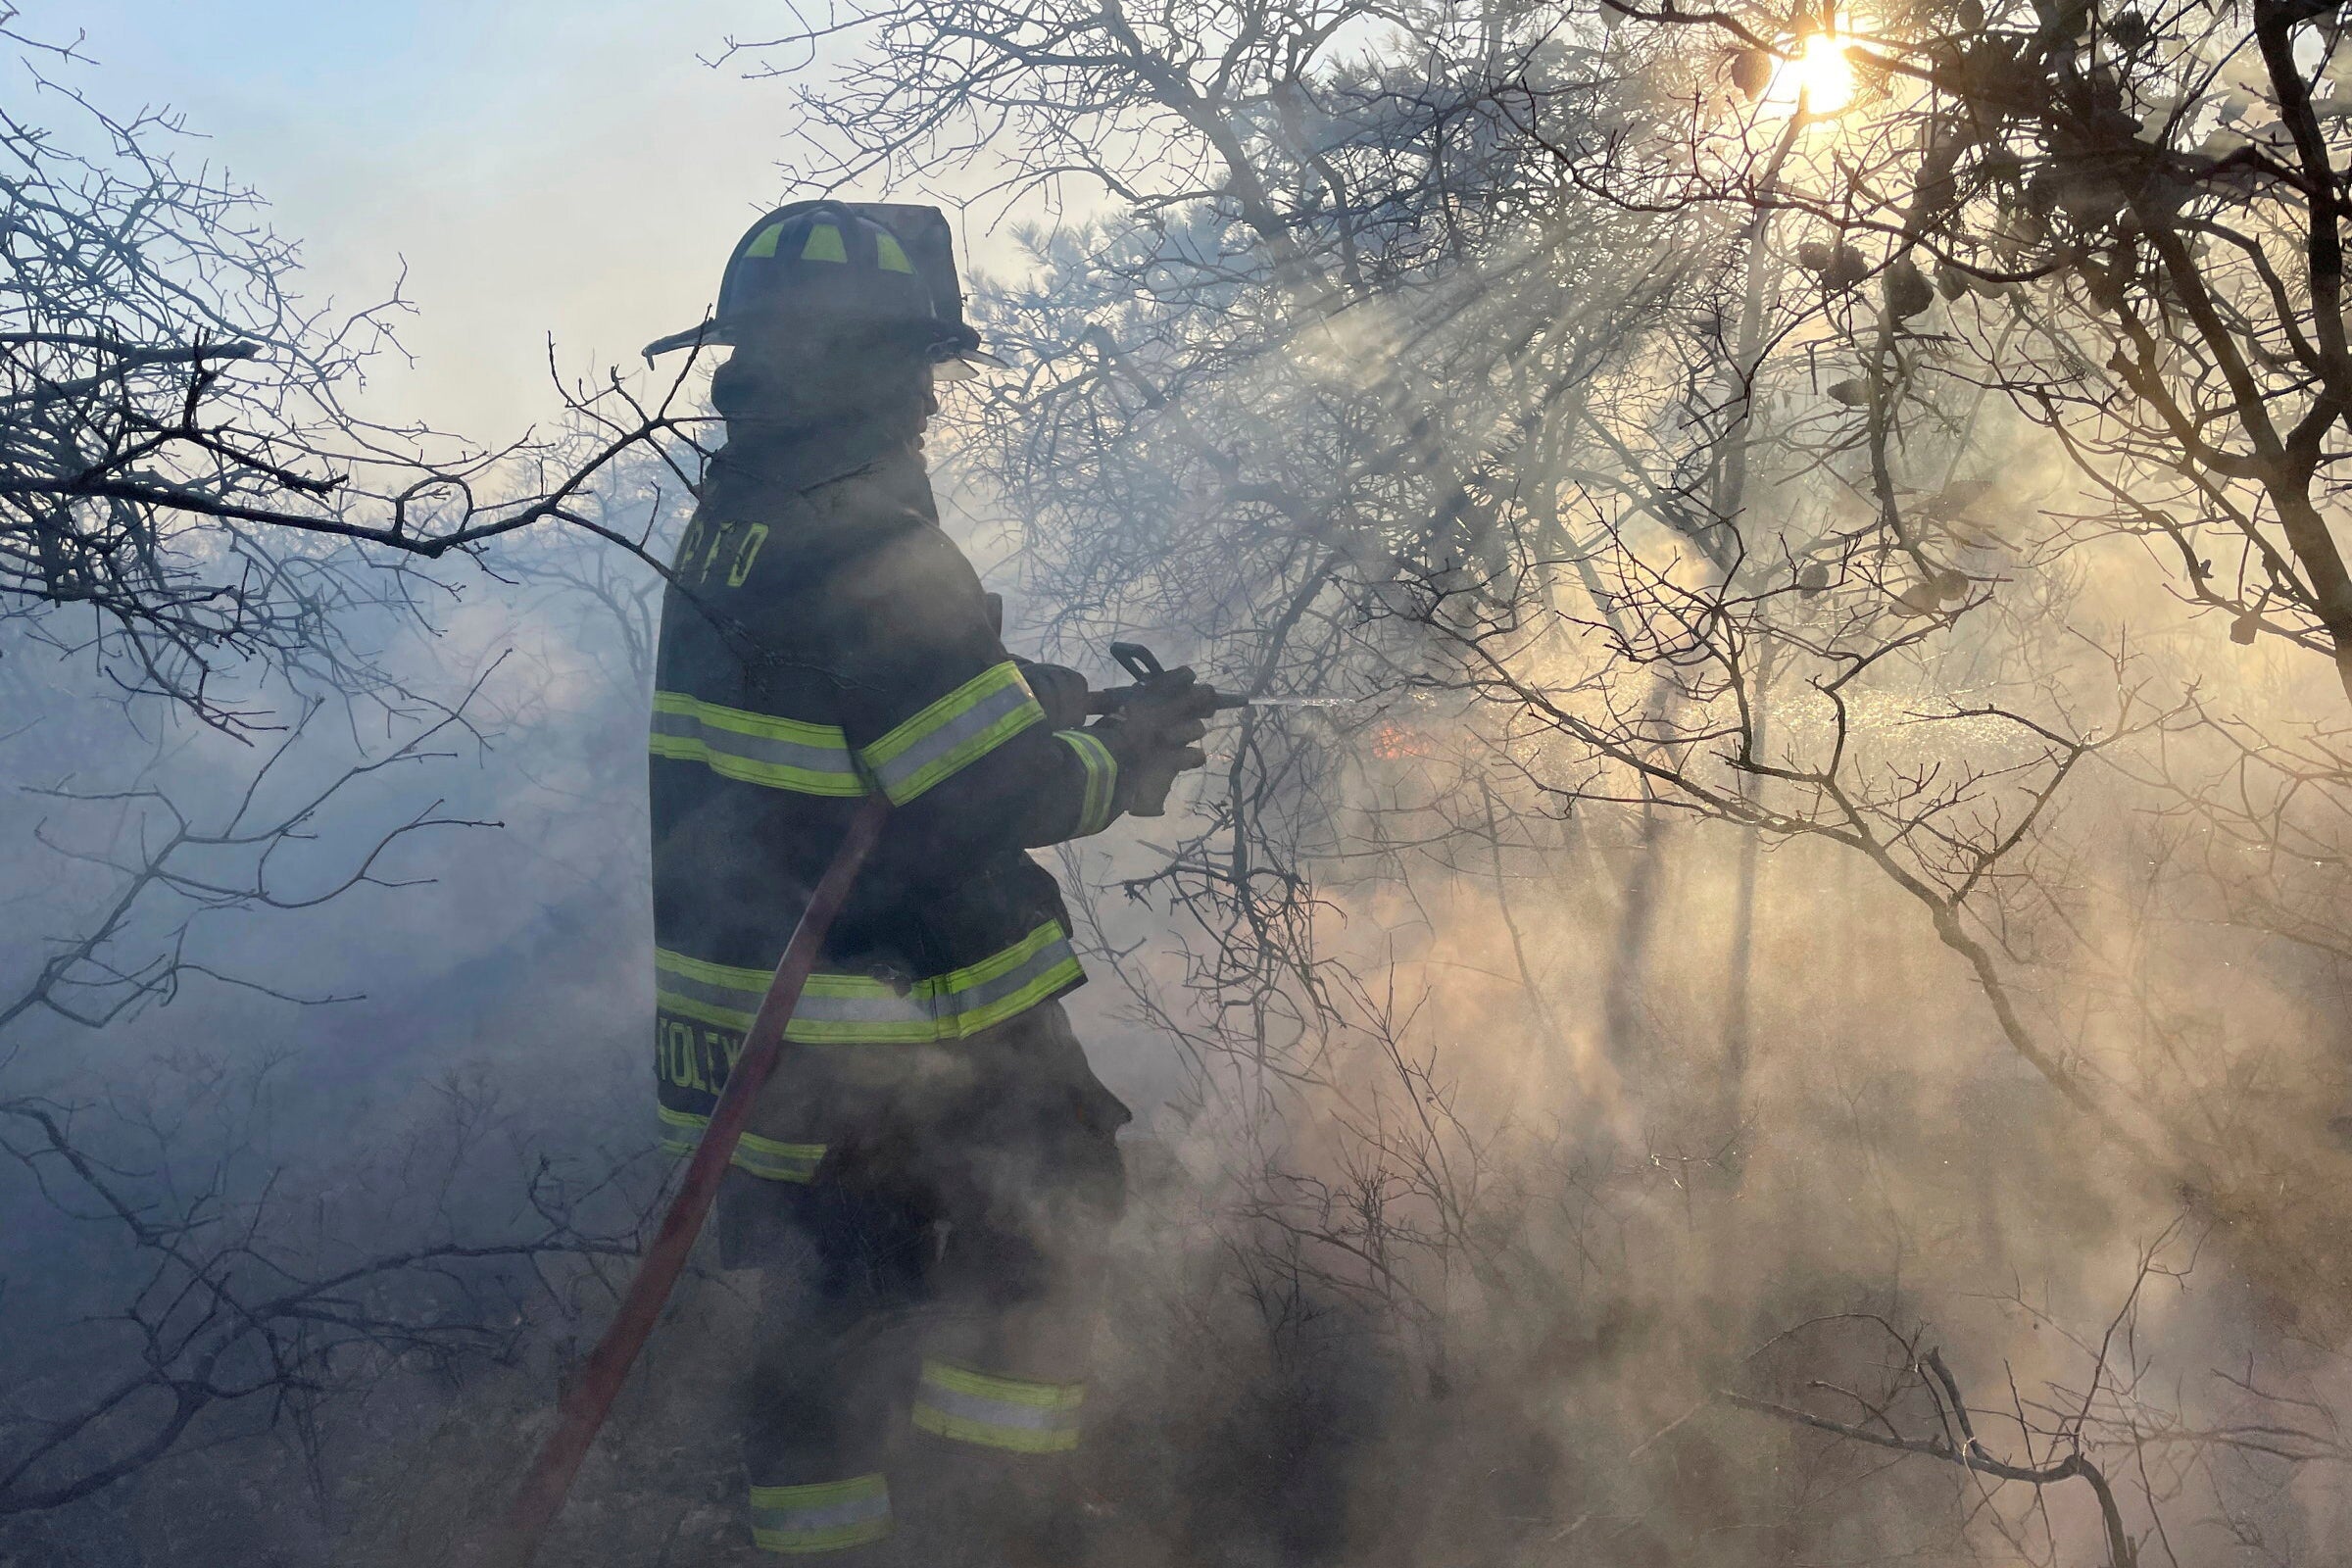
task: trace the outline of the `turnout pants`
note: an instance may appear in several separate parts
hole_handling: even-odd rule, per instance
[[[772,1180],[732,1169],[718,1200],[722,1266],[762,1271],[759,1340],[738,1396],[754,1542],[764,1551],[811,1556],[867,1547],[902,1527],[930,1561],[951,1561],[997,1541],[1047,1560],[1073,1523],[1056,1499],[1055,1459],[1078,1444],[1104,1242],[1124,1203],[1124,1175],[1113,1136],[1130,1112],[1093,1075],[1059,1004],[1052,1002],[963,1042],[931,1046],[792,1047],[755,1120],[764,1147],[797,1150],[807,1180]]]

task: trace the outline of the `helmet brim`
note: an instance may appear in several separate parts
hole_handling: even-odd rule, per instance
[[[975,345],[969,346],[947,346],[943,358],[933,364],[934,380],[951,381],[974,378],[983,368],[1003,369],[1011,368],[1005,360]],[[658,357],[684,348],[735,346],[735,336],[715,319],[707,319],[695,327],[666,335],[646,345],[642,352],[649,364]]]
[[[706,346],[730,346],[733,338],[713,319],[706,319],[695,327],[662,337],[646,345],[642,352],[649,363],[658,357],[679,349]]]
[[[1010,368],[1007,361],[975,346],[967,348],[958,348],[934,361],[931,368],[932,380],[936,383],[960,382],[976,378],[984,368],[1005,369]]]

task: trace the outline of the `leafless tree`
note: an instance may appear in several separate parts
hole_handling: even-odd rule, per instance
[[[1714,202],[1786,214],[1823,288],[1853,302],[1854,401],[1882,432],[1901,418],[1902,384],[1921,358],[1960,357],[2066,446],[2093,504],[2074,521],[2145,537],[2186,600],[2227,612],[2237,642],[2272,633],[2338,661],[2349,579],[2321,516],[2336,490],[2327,435],[2345,416],[2337,202],[2344,180],[2342,120],[2323,96],[2340,32],[2324,8],[2290,5],[1986,7],[1975,3],[1865,15],[1618,8],[1645,24],[1661,49],[1713,39],[1716,68],[1670,125],[1569,151],[1591,182],[1639,201]],[[1805,75],[1798,59],[1834,41],[1852,66],[1853,101],[1816,118],[1806,177],[1790,178],[1773,148],[1772,83],[1790,96]],[[1886,527],[1905,534],[1890,489],[1878,496]]]
[[[435,560],[541,583],[542,609],[585,595],[609,612],[618,705],[634,710],[650,657],[654,550],[700,476],[699,411],[682,374],[642,400],[617,377],[566,386],[551,428],[500,449],[369,420],[353,405],[405,302],[343,315],[302,301],[296,244],[273,231],[259,196],[189,161],[175,118],[111,116],[80,86],[90,65],[78,46],[26,37],[0,6],[0,33],[25,87],[0,109],[0,624],[11,715],[6,742],[32,845],[12,849],[11,989],[0,1004],[0,1121],[11,1217],[76,1267],[7,1271],[10,1352],[0,1359],[0,1551],[44,1549],[44,1517],[80,1518],[130,1481],[195,1460],[233,1474],[242,1438],[283,1433],[310,1451],[367,1390],[540,1350],[600,1289],[598,1267],[627,1253],[651,1176],[631,1141],[546,1157],[488,1117],[496,1084],[443,1085],[448,1127],[402,1150],[397,1125],[347,1128],[330,1174],[270,1152],[311,1135],[270,1122],[267,1043],[187,1042],[163,1065],[122,1044],[132,1020],[206,985],[308,1006],[340,1001],[284,964],[224,957],[239,920],[279,917],[428,880],[437,836],[491,827],[437,798],[430,779],[462,743],[482,744],[481,670],[421,670],[414,638],[466,582],[424,570]],[[176,1104],[147,1075],[184,1069],[195,1082]]]
[[[1820,1339],[1826,1329],[1856,1329],[1883,1342],[1893,1353],[1879,1358],[1880,1386],[1858,1389],[1816,1377],[1807,1381],[1814,1402],[1838,1401],[1837,1416],[1730,1389],[1720,1396],[1725,1403],[1863,1446],[1931,1458],[1959,1467],[1982,1489],[1973,1510],[2025,1561],[2060,1561],[2058,1531],[2041,1496],[2041,1490],[2080,1480],[2094,1496],[2108,1568],[2134,1568],[2142,1557],[2118,1501],[2118,1488],[2091,1453],[2083,1431],[2085,1410],[2053,1410],[2020,1396],[2008,1411],[1972,1405],[1938,1348],[1924,1344],[1924,1333],[1903,1334],[1882,1317],[1857,1315],[1807,1325],[1788,1339]],[[2003,1418],[2015,1426],[2026,1448],[2023,1460],[1998,1456],[1978,1435],[1979,1420]],[[2000,1487],[2022,1484],[2032,1498],[2027,1521],[2004,1518],[1997,1506]],[[2096,1348],[2086,1406],[2097,1403],[2117,1348],[2111,1338]],[[1924,1406],[1918,1427],[1908,1427],[1912,1406]],[[1778,1341],[1766,1350],[1785,1350]]]
[[[106,113],[65,74],[85,64],[74,45],[45,46],[5,27],[14,13],[0,10],[0,35],[21,48],[31,94],[0,116],[0,240],[8,258],[0,295],[0,604],[16,635],[98,658],[128,692],[162,694],[220,725],[246,723],[226,683],[236,661],[257,658],[307,673],[321,688],[358,689],[383,680],[345,631],[368,606],[416,602],[415,563],[434,561],[543,522],[586,529],[626,550],[634,541],[596,522],[588,497],[598,475],[622,453],[680,441],[690,469],[695,410],[672,382],[645,405],[617,381],[571,390],[568,429],[495,450],[367,418],[352,407],[367,360],[389,347],[401,297],[341,318],[296,295],[297,246],[271,229],[260,198],[206,166],[189,172],[176,156],[181,123],[151,111],[126,121]]]
[[[75,1071],[32,1025],[46,1015],[90,1038],[203,982],[253,992],[298,1005],[329,1005],[340,998],[293,988],[280,972],[228,968],[208,955],[207,929],[234,919],[312,909],[356,892],[413,886],[417,841],[434,833],[486,828],[424,805],[377,831],[350,834],[354,796],[443,760],[470,724],[462,705],[385,752],[306,787],[300,777],[318,735],[298,725],[222,806],[183,808],[163,788],[45,793],[54,804],[113,819],[90,847],[75,830],[47,843],[63,860],[92,868],[103,886],[85,929],[51,948],[0,1010],[0,1061],[13,1090],[0,1098],[1,1142],[26,1183],[9,1198],[22,1218],[43,1211],[91,1274],[51,1303],[67,1319],[41,1334],[24,1287],[9,1304],[20,1326],[0,1401],[0,1516],[66,1508],[186,1448],[283,1424],[312,1433],[338,1397],[385,1377],[517,1353],[541,1334],[535,1299],[570,1311],[578,1264],[633,1250],[634,1165],[525,1156],[520,1223],[494,1203],[431,1201],[431,1173],[407,1172],[380,1212],[341,1214],[257,1161],[267,1104],[234,1089],[256,1069],[225,1057],[197,1073],[212,1088],[179,1104],[142,1105],[128,1094],[122,1064]],[[478,1156],[474,1133],[438,1154],[445,1184]],[[365,1194],[362,1163],[348,1163],[337,1188]],[[321,864],[319,839],[337,842],[337,861]],[[368,1145],[355,1130],[342,1140],[355,1153]],[[452,1084],[453,1107],[475,1091]]]
[[[2101,927],[2151,847],[2191,825],[2312,850],[2309,880],[2243,883],[2238,906],[2325,951],[2335,838],[2321,810],[2276,819],[2324,786],[2337,749],[2321,733],[2298,751],[2124,641],[2061,635],[2093,572],[2167,527],[2017,493],[2010,454],[2055,439],[2101,480],[2154,461],[2162,404],[2096,401],[2114,319],[2115,228],[2081,227],[2060,184],[1991,155],[2057,125],[2097,46],[1986,108],[1939,108],[1933,64],[1907,76],[1849,20],[1863,94],[1844,118],[1773,82],[1804,20],[1495,7],[1036,3],[843,9],[746,52],[779,71],[852,52],[800,89],[812,142],[791,172],[822,186],[987,172],[1003,205],[1091,215],[1031,233],[1025,274],[983,295],[984,325],[1021,369],[951,413],[942,434],[981,510],[1001,509],[1032,632],[1080,664],[1107,635],[1134,634],[1250,693],[1349,698],[1349,707],[1248,712],[1180,814],[1137,853],[1074,858],[1128,1010],[1189,1053],[1192,1126],[1233,1133],[1237,1166],[1217,1192],[1219,1301],[1252,1323],[1302,1426],[1312,1354],[1426,1373],[1429,1391],[1512,1375],[1506,1346],[1548,1369],[1628,1357],[1667,1383],[1715,1347],[1623,1349],[1641,1312],[1722,1334],[1793,1295],[1836,1314],[1877,1282],[1830,1248],[1860,1136],[1818,1151],[1840,1174],[1788,1199],[1777,1255],[1738,1251],[1750,1067],[1786,1070],[1811,1022],[1867,980],[1824,956],[1810,984],[1779,975],[1749,1023],[1658,993],[1745,971],[1744,937],[1688,918],[1690,883],[1742,855],[1766,931],[1810,919],[1778,862],[1858,877],[1871,918],[1917,936],[1915,991],[1974,998],[1975,1012],[1919,1054],[2014,1055],[2040,1080],[1969,1160],[1987,1207],[2047,1187],[2195,1214],[2264,1289],[2328,1318],[2329,1166],[2257,1107],[2231,1057],[2120,1045],[2083,1019],[2118,997],[2159,1017],[2195,978],[2104,976]],[[2228,476],[2201,457],[2158,505],[2193,540],[2229,495],[2252,576],[2180,579],[2183,598],[2333,657],[2318,567],[2287,532],[2282,469]],[[1962,1404],[1922,1347],[1902,1337],[1897,1441],[1968,1481],[2112,1484],[2107,1456],[1984,1455],[1940,1428]],[[1505,1031],[1555,1071],[1524,1099],[1483,1104],[1468,1061]],[[1934,33],[2056,62],[2055,23],[1936,17]],[[1631,1529],[1733,1505],[1696,1485],[1607,1507]],[[1675,1275],[1675,1236],[1720,1245],[1758,1280]],[[1130,952],[1122,897],[1176,912],[1173,935]],[[1607,1072],[1578,1056],[1597,1012],[1617,1046]],[[2233,799],[2194,775],[2220,760],[2255,783]],[[1614,944],[1617,980],[1589,985],[1594,932]],[[1996,114],[1940,165],[1944,124]],[[2216,200],[2248,165],[2180,175]],[[1723,1543],[1692,1526],[1689,1560],[1725,1561]],[[2046,1153],[2052,1172],[2011,1169],[2010,1145]],[[1901,1078],[1903,1022],[1874,1061]],[[2059,1422],[2079,1453],[2115,1433]],[[2300,589],[2262,576],[2265,539]],[[1972,193],[1941,207],[1936,169]],[[2020,1445],[2053,1430],[2028,1409]]]
[[[19,1355],[0,1418],[0,1517],[60,1510],[133,1476],[184,1447],[276,1426],[313,1429],[331,1402],[399,1373],[453,1372],[472,1361],[513,1357],[534,1342],[543,1298],[563,1313],[575,1305],[570,1276],[581,1259],[625,1258],[636,1250],[631,1227],[591,1219],[611,1180],[539,1165],[528,1184],[529,1222],[515,1227],[448,1220],[411,1245],[371,1246],[357,1240],[367,1229],[281,1199],[268,1180],[255,1184],[232,1155],[191,1169],[185,1156],[170,1162],[170,1180],[112,1161],[79,1116],[57,1102],[15,1098],[0,1103],[0,1142],[66,1220],[113,1232],[106,1265],[125,1286],[118,1306],[39,1336],[40,1355]]]

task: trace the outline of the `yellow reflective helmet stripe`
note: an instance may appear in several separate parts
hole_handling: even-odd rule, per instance
[[[912,274],[913,270],[910,261],[897,238],[885,230],[877,234],[877,265],[880,270]]]
[[[1117,773],[1116,760],[1102,740],[1086,731],[1064,730],[1055,735],[1076,753],[1085,770],[1085,788],[1078,822],[1073,836],[1082,837],[1102,832],[1112,821]]]
[[[972,964],[942,975],[921,979],[903,990],[866,975],[821,971],[810,975],[786,1029],[786,1039],[808,1045],[925,1044],[959,1040],[1009,1019],[1080,982],[1084,972],[1059,922],[1048,920],[1017,941]],[[665,949],[657,949],[657,1004],[661,1011],[741,1034],[748,1030],[772,977],[770,970],[720,965]]]
[[[910,1420],[917,1429],[951,1440],[1017,1452],[1042,1453],[1068,1451],[1077,1446],[1085,1385],[1037,1381],[987,1373],[942,1361],[925,1359]]]
[[[679,692],[656,691],[648,749],[655,757],[702,763],[727,778],[798,793],[835,797],[859,797],[868,792],[841,728],[723,707]]]
[[[758,233],[746,250],[745,255],[751,258],[771,258],[775,256],[784,224],[777,222],[768,225]]]
[[[883,1540],[892,1532],[892,1511],[885,1478],[877,1473],[843,1481],[802,1486],[751,1487],[750,1497],[755,1544],[761,1550],[798,1554],[838,1551]]]
[[[801,253],[802,261],[840,263],[846,264],[848,259],[842,231],[837,224],[819,223],[811,226]]]
[[[942,697],[858,753],[859,760],[894,806],[904,806],[1020,732],[1044,720],[1044,714],[1015,663],[1007,661],[992,666]]]

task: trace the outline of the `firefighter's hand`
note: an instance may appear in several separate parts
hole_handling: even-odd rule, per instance
[[[1100,721],[1094,728],[1120,765],[1115,805],[1128,814],[1150,817],[1164,814],[1166,797],[1178,772],[1203,765],[1206,758],[1198,743],[1204,737],[1206,718],[1215,710],[1215,690],[1200,685],[1190,667],[1180,667],[1144,683],[1127,698],[1116,714]]]
[[[1078,671],[1063,666],[1015,660],[1025,680],[1046,715],[1048,727],[1054,730],[1080,728],[1086,723],[1090,692],[1088,678]]]

